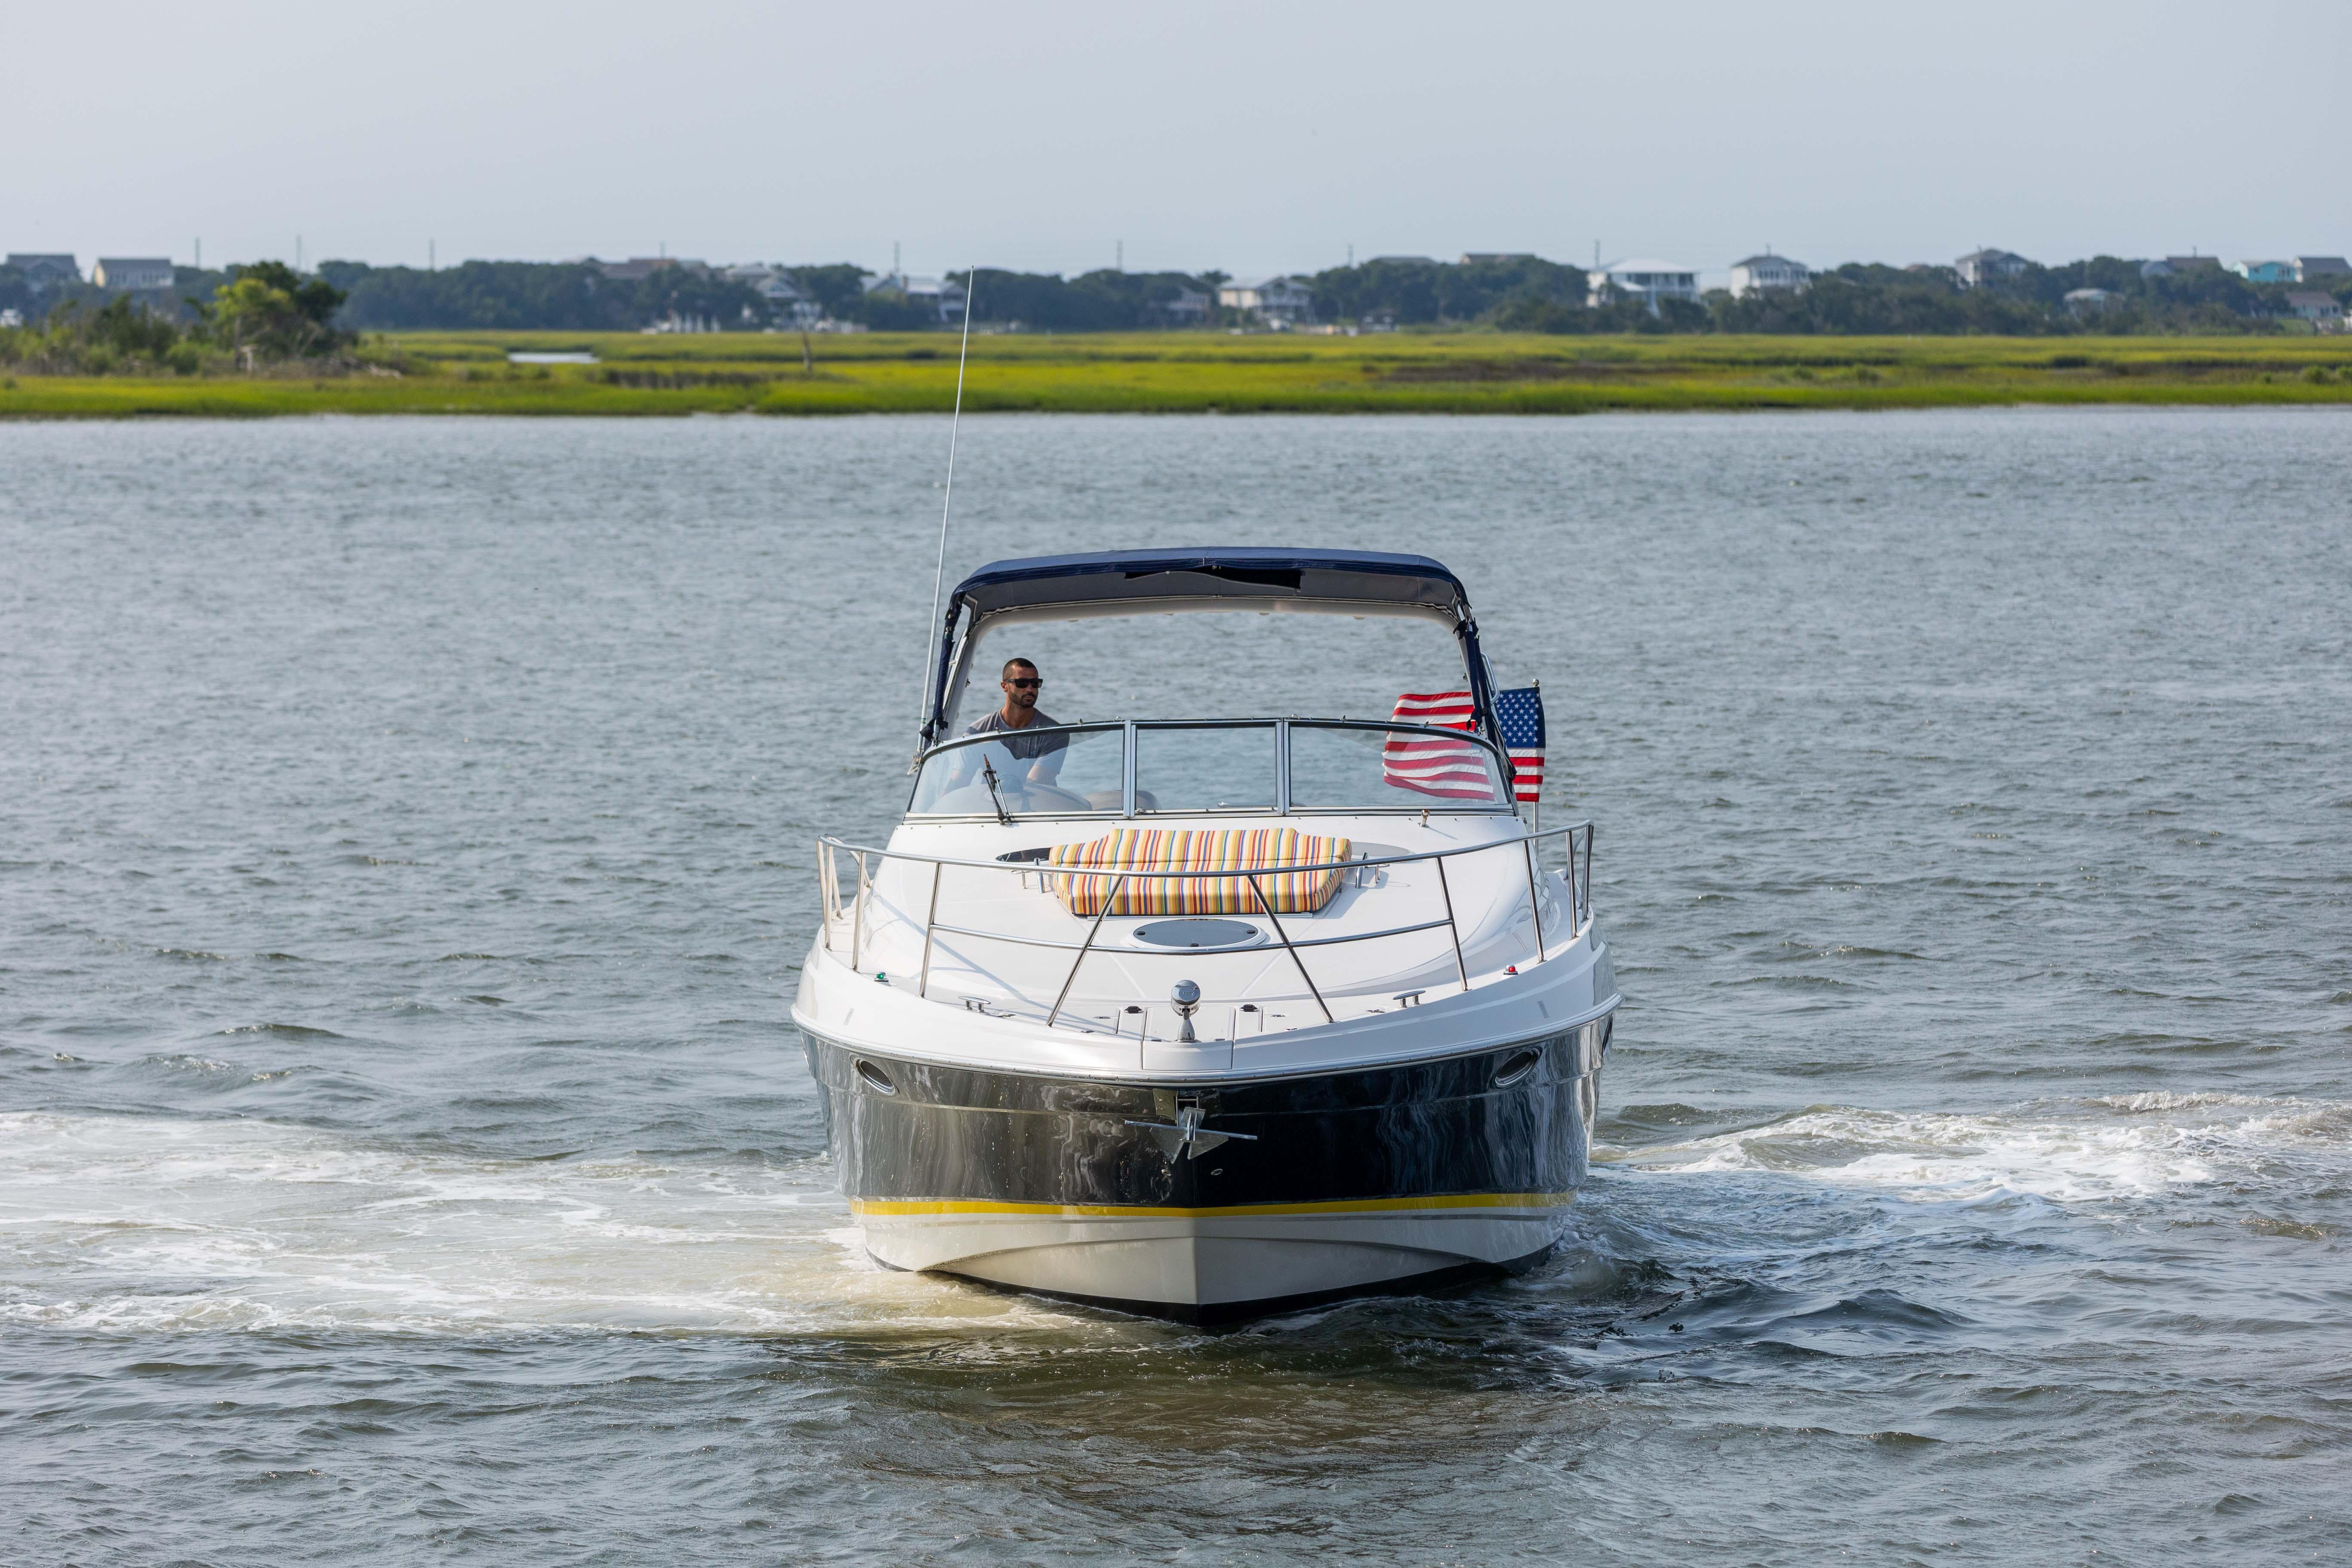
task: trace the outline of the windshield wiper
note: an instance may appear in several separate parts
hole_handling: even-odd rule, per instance
[[[982,765],[982,774],[1001,825],[1011,826],[1013,820],[1006,809],[1000,794],[998,777],[990,759],[983,757]]]

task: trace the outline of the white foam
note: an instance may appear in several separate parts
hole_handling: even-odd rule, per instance
[[[853,1331],[866,1323],[1019,1312],[1003,1298],[871,1266],[824,1162],[782,1168],[675,1165],[654,1161],[506,1162],[430,1156],[311,1130],[266,1122],[16,1113],[0,1117],[0,1323],[127,1331],[297,1327],[428,1332],[578,1329],[738,1332]]]
[[[2207,1184],[2289,1159],[2352,1173],[2352,1107],[2336,1102],[2262,1099],[2223,1094],[2144,1094],[2039,1104],[2008,1113],[1942,1114],[1818,1106],[1763,1126],[1668,1145],[1598,1153],[1622,1169],[1682,1173],[1770,1173],[1804,1180],[1886,1189],[1906,1198],[1937,1202],[2020,1194],[2062,1203],[2089,1203],[2149,1195]]]

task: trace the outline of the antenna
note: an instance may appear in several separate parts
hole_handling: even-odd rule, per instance
[[[939,628],[944,584],[944,565],[952,496],[952,479],[976,280],[976,266],[968,269],[965,308],[955,398],[951,415],[950,439],[935,576],[934,598],[929,628]],[[930,629],[926,630],[923,656],[925,666],[921,722],[928,742],[932,706],[934,669],[929,645]]]

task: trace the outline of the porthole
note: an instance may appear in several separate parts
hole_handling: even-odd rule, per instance
[[[1543,1055],[1538,1049],[1523,1049],[1513,1054],[1506,1059],[1497,1069],[1495,1080],[1496,1087],[1507,1087],[1515,1084],[1529,1076],[1540,1063]]]
[[[856,1073],[868,1087],[884,1095],[896,1095],[896,1085],[887,1072],[877,1065],[861,1058],[855,1063]]]

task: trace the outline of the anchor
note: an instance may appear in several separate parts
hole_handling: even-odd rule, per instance
[[[1171,1163],[1181,1155],[1196,1159],[1232,1140],[1258,1142],[1257,1135],[1208,1131],[1202,1126],[1204,1113],[1198,1104],[1181,1104],[1176,1123],[1171,1124],[1129,1119],[1125,1124],[1150,1131],[1155,1143]]]
[[[1175,1124],[1128,1119],[1126,1124],[1150,1131],[1156,1144],[1171,1163],[1182,1155],[1195,1160],[1231,1140],[1257,1142],[1256,1135],[1206,1131],[1202,1125],[1204,1114],[1198,1102],[1180,1100]],[[1179,1043],[1197,1043],[1192,1019],[1200,1004],[1200,987],[1191,980],[1181,980],[1171,990],[1172,1007],[1180,1018]]]

